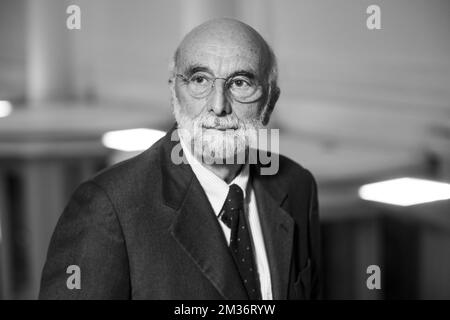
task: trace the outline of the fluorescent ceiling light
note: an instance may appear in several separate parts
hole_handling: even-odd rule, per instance
[[[108,132],[103,135],[102,140],[103,145],[111,149],[129,152],[136,151],[142,151],[148,148],[165,135],[165,132],[159,130],[140,128],[123,130],[112,131]]]
[[[0,100],[0,118],[5,117],[7,117],[12,111],[12,106],[10,102],[5,100]]]
[[[359,188],[359,195],[362,199],[403,206],[407,206],[430,202],[441,200],[450,199],[450,184],[441,182],[406,177],[404,178],[394,179],[365,185]]]

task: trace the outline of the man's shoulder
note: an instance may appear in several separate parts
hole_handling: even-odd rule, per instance
[[[273,174],[269,174],[265,175],[261,170],[260,172],[261,176],[265,179],[272,180],[277,180],[279,183],[291,185],[292,184],[308,184],[315,183],[315,179],[313,175],[310,170],[306,168],[302,165],[286,156],[277,153],[278,161],[278,166]]]
[[[109,191],[118,189],[123,192],[129,189],[137,190],[150,180],[154,182],[159,181],[160,171],[160,157],[161,139],[148,149],[139,154],[104,169],[99,172],[89,180],[105,190]]]
[[[311,171],[310,171],[302,165],[295,161],[283,155],[279,155],[280,161],[280,175],[291,176],[296,178],[309,179],[313,179],[313,175],[312,175]]]
[[[269,193],[273,195],[274,199],[278,199],[284,203],[285,203],[285,209],[297,218],[306,216],[304,214],[309,213],[309,208],[313,203],[317,197],[317,183],[311,171],[295,161],[283,155],[278,155],[278,170],[275,174],[269,175],[265,175],[261,172],[256,171],[254,186],[263,186]]]

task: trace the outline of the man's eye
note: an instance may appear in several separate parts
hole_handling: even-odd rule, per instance
[[[248,81],[241,79],[234,79],[231,84],[234,88],[243,89],[245,89],[251,86],[251,85]]]
[[[193,76],[195,77],[191,78],[191,82],[193,82],[195,84],[202,85],[207,83],[207,79],[205,77],[201,76]]]

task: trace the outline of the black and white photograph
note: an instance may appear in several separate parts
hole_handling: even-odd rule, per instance
[[[167,311],[174,319],[210,317],[220,315],[274,316],[282,307],[276,300],[450,300],[450,0],[19,0],[0,0],[0,300],[167,300],[180,302]],[[215,308],[192,301],[218,301]]]

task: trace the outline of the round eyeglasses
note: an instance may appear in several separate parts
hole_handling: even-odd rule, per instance
[[[263,95],[263,87],[255,80],[243,75],[236,75],[228,78],[212,77],[211,75],[204,73],[196,73],[188,77],[181,74],[176,74],[185,84],[189,93],[193,98],[200,99],[208,97],[211,93],[215,85],[216,80],[219,79],[226,81],[224,87],[228,95],[235,100],[242,103],[252,103],[258,101]]]

